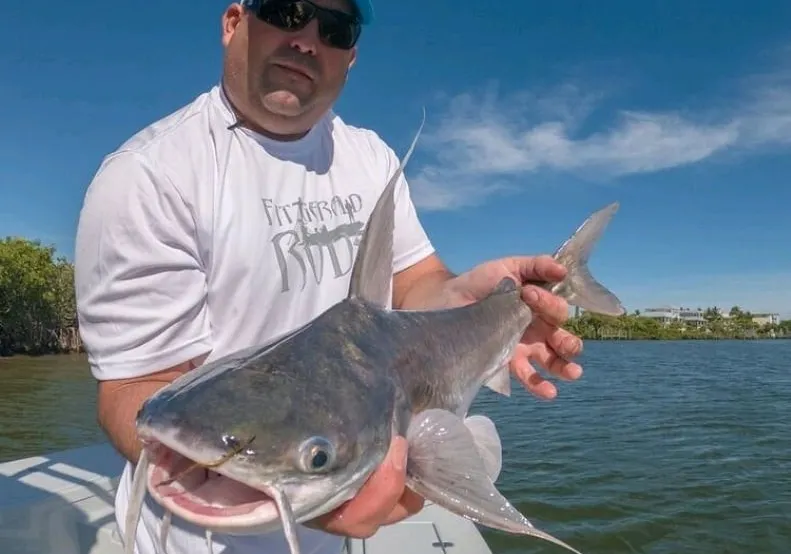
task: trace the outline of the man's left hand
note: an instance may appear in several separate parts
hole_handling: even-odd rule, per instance
[[[534,318],[515,350],[510,366],[511,373],[522,382],[528,391],[540,398],[551,399],[558,394],[554,384],[542,377],[536,370],[533,363],[537,363],[552,375],[560,379],[569,381],[578,379],[582,374],[581,365],[570,361],[582,353],[582,339],[559,327],[568,320],[568,304],[564,299],[527,282],[557,282],[565,278],[567,270],[549,255],[535,257],[521,256],[504,258],[484,263],[446,282],[442,303],[449,305],[463,305],[478,301],[487,296],[504,277],[510,277],[522,285],[522,297],[534,312]]]

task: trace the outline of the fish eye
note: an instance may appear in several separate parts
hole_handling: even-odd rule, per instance
[[[299,450],[299,455],[298,462],[301,470],[307,473],[320,473],[328,470],[332,468],[335,462],[335,450],[330,441],[323,437],[311,437],[303,442]]]

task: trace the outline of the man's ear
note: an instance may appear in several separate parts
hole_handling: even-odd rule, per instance
[[[235,2],[230,4],[223,14],[222,19],[222,45],[227,48],[228,45],[244,15],[244,9],[239,2]]]

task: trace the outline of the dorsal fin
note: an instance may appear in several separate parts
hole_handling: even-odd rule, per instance
[[[425,123],[425,108],[422,122],[407,152],[396,171],[387,184],[372,211],[361,240],[352,271],[348,297],[361,299],[383,307],[390,306],[393,271],[393,243],[395,208],[395,188],[412,153]]]

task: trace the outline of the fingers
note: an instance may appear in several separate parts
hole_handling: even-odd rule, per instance
[[[527,345],[524,355],[537,362],[548,372],[554,376],[564,380],[575,380],[580,378],[582,374],[582,369],[580,365],[572,361],[582,352],[582,340],[566,330],[550,326],[539,319],[528,328],[523,338],[523,344]]]
[[[582,374],[582,367],[578,364],[560,357],[555,351],[543,344],[537,344],[532,347],[532,352],[528,360],[534,360],[551,375],[565,381],[571,381],[579,379]]]
[[[581,339],[572,333],[566,330],[547,323],[544,320],[538,319],[533,321],[526,331],[522,341],[528,344],[539,343],[543,343],[560,357],[570,360],[579,357],[583,350],[583,343]]]
[[[373,535],[384,522],[394,518],[394,513],[409,513],[409,509],[414,509],[415,501],[409,496],[407,500],[410,504],[401,507],[401,512],[396,509],[405,492],[407,442],[405,438],[396,436],[393,440],[385,460],[369,478],[354,498],[332,512],[314,520],[314,525],[332,533],[350,536],[357,538],[367,538]]]
[[[582,342],[572,334],[562,329],[552,328],[542,321],[538,321],[528,329],[522,342],[515,348],[510,367],[513,374],[520,380],[527,390],[539,398],[552,399],[557,395],[557,389],[553,384],[545,379],[534,367],[531,362],[536,362],[553,376],[567,381],[578,380],[582,375],[582,367],[578,364],[565,358],[573,358],[582,351]]]
[[[421,511],[424,505],[425,501],[422,497],[410,489],[406,487],[396,506],[380,525],[388,525],[396,523],[404,519]]]
[[[569,316],[569,307],[567,302],[562,298],[540,287],[533,285],[525,285],[522,290],[522,296],[525,302],[535,313],[540,318],[553,326],[559,326],[564,324],[567,320]]]
[[[543,255],[539,256],[514,256],[503,260],[507,267],[513,274],[518,275],[523,283],[528,281],[557,282],[562,280],[566,276],[567,272],[566,268],[548,255]]]
[[[510,368],[512,373],[524,386],[530,393],[540,398],[548,400],[554,399],[557,395],[557,390],[554,384],[544,379],[535,369],[530,363],[526,352],[528,348],[525,344],[519,344],[510,363]]]
[[[523,284],[523,297],[525,302],[543,319],[552,325],[561,326],[568,318],[568,303],[562,298],[536,285],[526,283],[544,282],[548,283],[559,282],[567,276],[567,269],[561,264],[548,255],[540,256],[517,256],[504,259],[505,267],[514,274],[518,276]]]

